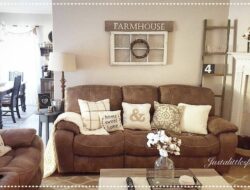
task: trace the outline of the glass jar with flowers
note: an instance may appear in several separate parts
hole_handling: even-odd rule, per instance
[[[161,176],[162,170],[167,171],[167,175],[166,177],[166,172],[164,172],[165,177],[174,178],[174,162],[169,158],[169,154],[180,155],[180,153],[181,139],[177,139],[176,137],[171,137],[166,135],[164,130],[160,130],[158,131],[152,132],[147,135],[147,140],[148,138],[147,145],[149,147],[155,147],[158,149],[160,156],[155,162],[155,167],[154,165],[155,172],[155,176]]]

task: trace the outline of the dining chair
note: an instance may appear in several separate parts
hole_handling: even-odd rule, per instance
[[[26,88],[25,83],[23,84],[21,84],[20,91],[18,97],[20,101],[19,107],[20,105],[22,110],[24,112],[26,112],[26,96],[25,92]],[[21,77],[21,81],[23,81],[24,74],[22,73],[24,72],[16,71],[9,71],[9,81],[13,81],[15,77],[20,75]]]
[[[20,101],[19,107],[20,105],[22,110],[24,112],[26,112],[26,96],[25,92],[26,88],[26,84],[24,83],[25,84],[21,84],[20,88],[20,92],[19,93],[18,98]]]
[[[18,118],[21,118],[19,111],[18,101],[18,97],[20,89],[21,83],[21,76],[19,75],[20,76],[16,76],[14,80],[14,85],[11,94],[11,96],[7,96],[3,98],[2,103],[2,107],[5,107],[10,109],[8,110],[3,110],[3,111],[2,115],[4,116],[11,116],[14,123],[16,123],[16,121],[14,113],[15,111],[17,114]],[[8,113],[12,113],[9,115],[8,114]]]

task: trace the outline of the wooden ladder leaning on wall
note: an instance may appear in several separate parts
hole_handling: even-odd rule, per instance
[[[228,55],[230,39],[230,35],[233,35],[232,44],[232,50],[230,51],[236,51],[236,47],[237,27],[238,23],[237,20],[234,20],[233,26],[231,20],[228,20],[227,25],[225,26],[212,26],[208,25],[208,20],[206,19],[205,18],[204,23],[203,39],[202,56],[202,66],[201,81],[200,85],[204,87],[207,87],[204,83],[205,78],[210,77],[218,77],[222,80],[221,89],[221,93],[219,94],[215,94],[215,98],[219,98],[220,99],[219,116],[223,117],[224,111],[224,104],[226,88],[226,81],[228,76],[231,76],[232,80],[231,92],[232,94],[233,86],[234,75],[235,65],[234,61],[233,59],[232,66],[232,71],[230,75],[228,72]],[[225,50],[221,51],[208,50],[207,42],[208,40],[208,33],[211,32],[215,32],[220,30],[224,30],[226,33],[226,39]],[[224,63],[211,63],[206,60],[207,57],[211,57],[213,56],[218,56],[223,57]],[[219,66],[223,66],[223,71],[217,71]],[[232,29],[234,31],[231,33]]]

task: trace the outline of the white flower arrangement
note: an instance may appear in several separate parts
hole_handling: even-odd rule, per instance
[[[154,146],[158,149],[160,156],[164,157],[168,157],[168,153],[176,155],[180,155],[180,153],[181,139],[177,139],[176,137],[170,137],[166,135],[164,130],[159,130],[161,131],[153,132],[149,133],[147,136],[148,141],[147,142],[147,146],[150,147],[153,145]]]

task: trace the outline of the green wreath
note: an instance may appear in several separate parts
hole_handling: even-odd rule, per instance
[[[149,52],[150,52],[150,48],[148,42],[146,40],[142,39],[138,39],[134,40],[132,43],[131,41],[130,48],[132,55],[138,59],[142,59],[148,56]],[[144,44],[146,46],[146,50],[144,54],[142,55],[137,55],[134,51],[134,49],[133,49],[136,44]]]

